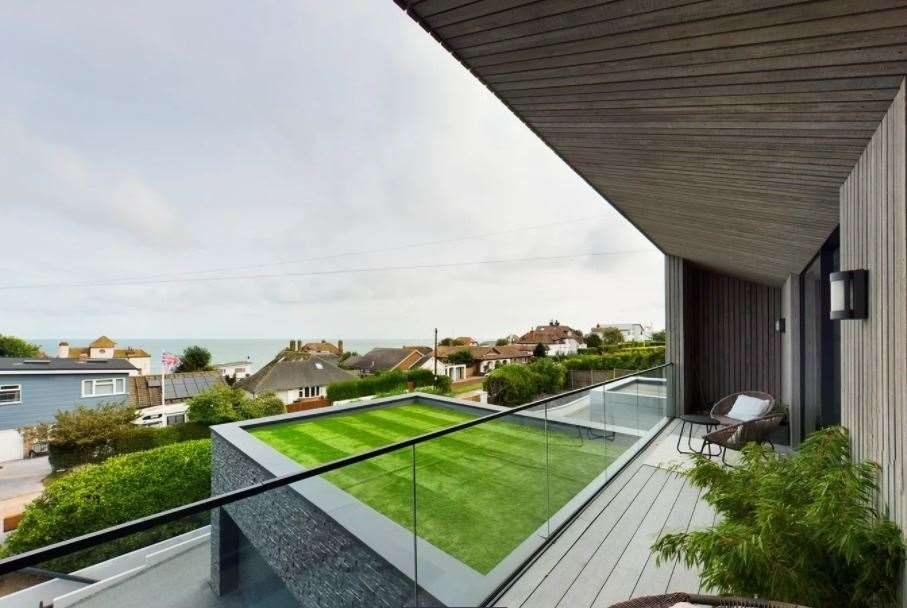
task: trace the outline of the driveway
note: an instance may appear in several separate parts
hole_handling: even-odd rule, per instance
[[[43,491],[42,481],[51,471],[47,456],[43,457],[6,462],[0,465],[0,517],[21,512],[23,508]]]

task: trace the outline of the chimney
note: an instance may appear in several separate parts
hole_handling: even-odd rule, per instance
[[[296,340],[291,339],[289,343],[289,351],[293,351],[297,350],[297,344]]]
[[[337,343],[338,350],[339,350],[342,355],[344,351],[343,348],[343,340],[341,339],[339,339]]]
[[[69,345],[66,341],[61,341],[58,346],[57,357],[60,358],[69,358]]]
[[[297,339],[297,346],[296,350],[298,351],[302,351],[303,349],[303,343],[301,339]]]

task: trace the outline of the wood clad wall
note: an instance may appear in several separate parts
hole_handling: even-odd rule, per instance
[[[684,295],[685,260],[675,256],[665,256],[665,324],[667,340],[666,349],[666,362],[674,364],[669,375],[669,395],[674,396],[673,415],[679,415],[686,412],[685,405],[690,398],[685,384],[684,327],[683,317],[684,313]]]
[[[905,471],[907,412],[907,201],[905,180],[905,92],[903,81],[900,90],[860,159],[840,190],[841,236],[841,269],[846,270],[865,268],[869,271],[869,312],[867,320],[841,321],[841,393],[842,423],[851,430],[854,452],[861,458],[874,460],[882,465],[881,498],[902,528],[907,528],[907,497],[905,493]]]
[[[782,315],[781,288],[763,285],[691,267],[686,297],[688,323],[686,328],[687,360],[693,366],[692,391],[702,403],[710,404],[728,394],[744,390],[760,390],[773,395],[778,400],[781,396],[781,335],[775,331],[775,323]]]
[[[782,316],[782,288],[758,284],[702,269],[686,260],[669,257],[666,268],[668,349],[667,358],[673,363],[679,376],[677,391],[683,395],[684,412],[702,410],[727,394],[744,390],[760,390],[781,398],[782,344],[781,335],[775,331],[775,321]]]

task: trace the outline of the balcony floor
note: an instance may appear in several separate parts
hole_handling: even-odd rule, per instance
[[[675,420],[635,459],[609,483],[606,487],[513,584],[495,604],[511,608],[561,607],[578,608],[605,608],[614,603],[633,597],[676,591],[698,591],[700,587],[698,574],[679,563],[673,562],[658,565],[648,549],[663,532],[709,527],[715,520],[714,512],[684,475],[665,469],[669,465],[682,461],[675,448],[679,424]]]

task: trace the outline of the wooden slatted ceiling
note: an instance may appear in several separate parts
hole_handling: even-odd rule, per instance
[[[725,273],[774,285],[802,269],[838,222],[838,190],[877,127],[907,70],[907,0],[831,0],[813,3],[784,0],[421,0],[396,2],[431,33],[557,153],[664,251]]]

